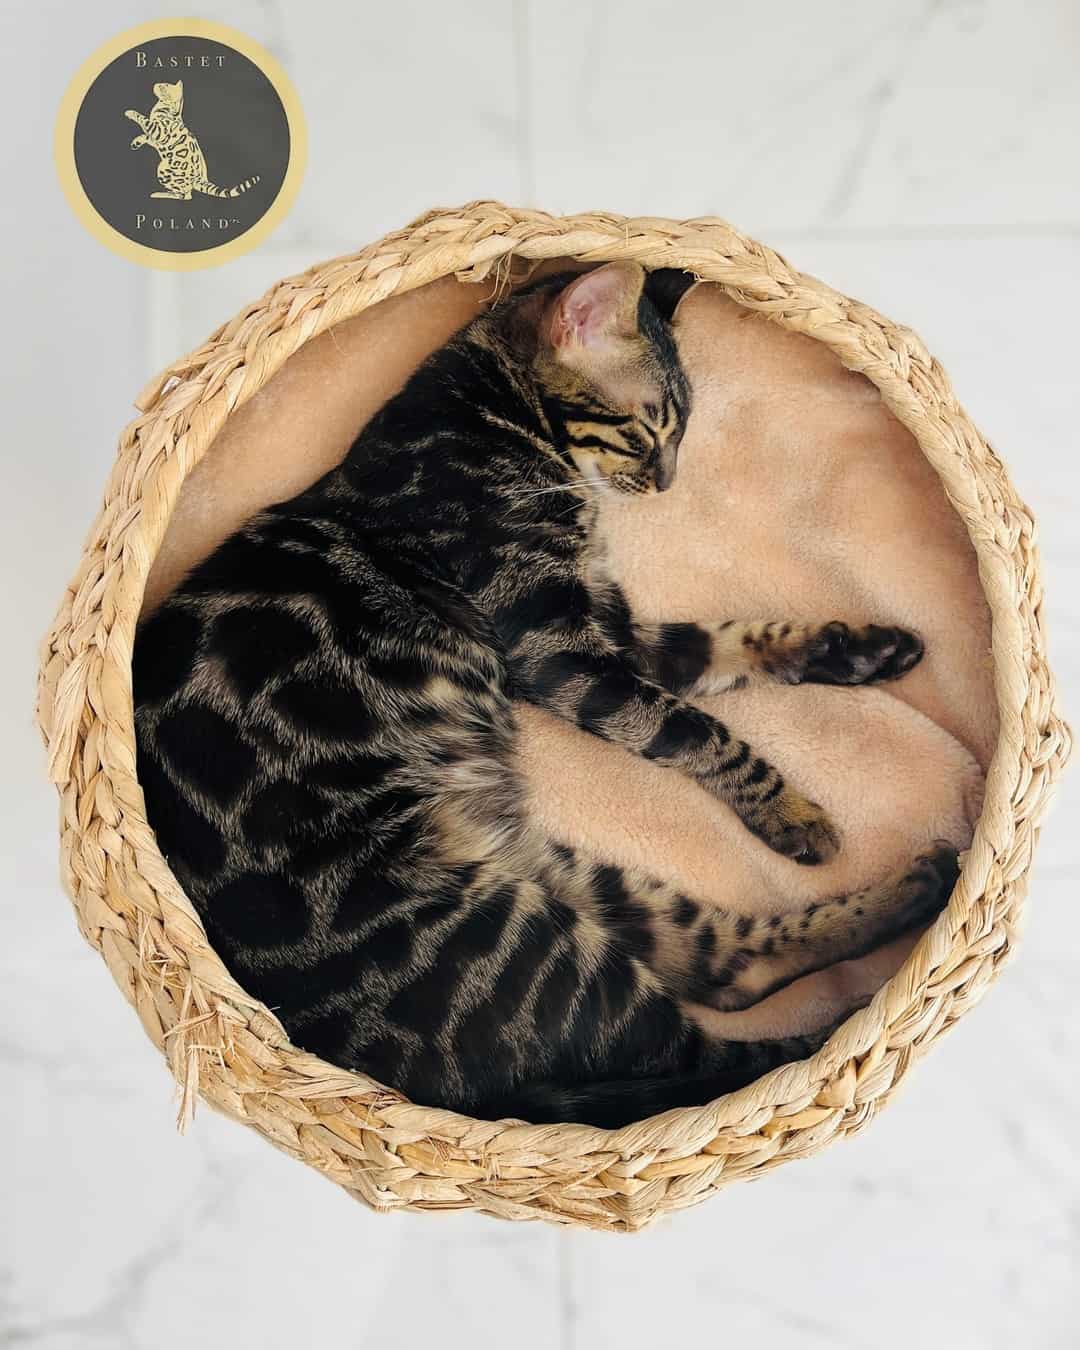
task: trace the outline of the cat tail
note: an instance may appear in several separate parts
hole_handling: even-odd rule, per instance
[[[814,1054],[849,1015],[851,1011],[823,1029],[808,1034],[758,1041],[726,1041],[711,1047],[716,1067],[690,1073],[573,1085],[540,1083],[525,1085],[515,1090],[513,1098],[484,1106],[478,1113],[485,1118],[516,1117],[534,1124],[579,1123],[613,1130],[672,1109],[706,1105],[711,1100],[745,1086],[770,1070]]]
[[[260,181],[260,176],[256,175],[228,189],[220,188],[207,180],[197,186],[197,190],[213,197],[224,198],[232,198],[237,197],[248,191]]]

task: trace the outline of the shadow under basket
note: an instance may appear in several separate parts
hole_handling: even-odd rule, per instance
[[[1069,732],[1057,714],[1040,619],[1041,586],[1032,519],[997,458],[959,406],[944,373],[914,334],[795,270],[777,255],[716,218],[679,222],[595,214],[564,218],[482,202],[432,214],[362,250],[281,282],[150,385],[137,402],[142,414],[123,432],[105,503],[43,651],[38,714],[61,799],[62,873],[84,935],[97,948],[180,1084],[182,1123],[200,1096],[379,1210],[479,1210],[508,1219],[543,1219],[601,1229],[634,1230],[738,1180],[815,1152],[870,1120],[920,1053],[977,1002],[1006,959],[1021,910],[1038,824],[1069,749]],[[871,1005],[850,1017],[812,1059],[784,1066],[725,1098],[618,1129],[482,1121],[408,1103],[395,1091],[295,1048],[272,1013],[231,978],[154,841],[137,776],[131,685],[132,641],[148,580],[184,480],[232,416],[306,343],[371,306],[447,276],[496,285],[528,267],[557,257],[683,269],[717,284],[736,304],[824,344],[848,369],[868,377],[895,418],[914,436],[969,534],[990,615],[999,732],[977,829],[951,902]]]

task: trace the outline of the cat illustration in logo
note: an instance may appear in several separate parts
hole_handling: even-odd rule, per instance
[[[163,190],[152,192],[150,197],[188,201],[195,191],[219,198],[240,196],[260,181],[257,175],[225,190],[209,181],[205,158],[198,141],[183,121],[183,81],[173,83],[161,82],[153,84],[153,92],[157,100],[147,117],[130,108],[124,114],[140,127],[141,133],[131,143],[132,150],[148,144],[159,154],[157,176]]]

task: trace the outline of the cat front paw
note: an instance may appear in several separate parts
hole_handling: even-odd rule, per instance
[[[746,827],[776,852],[802,865],[817,865],[828,861],[836,855],[840,846],[839,832],[822,807],[793,789],[785,787],[777,796],[742,815]]]
[[[138,122],[140,121],[140,114],[136,111],[132,109],[129,109],[124,111],[124,116],[133,121]]]
[[[924,643],[917,633],[899,627],[870,625],[854,629],[840,620],[824,625],[807,643],[801,682],[844,685],[854,685],[898,679],[919,663],[924,653]]]

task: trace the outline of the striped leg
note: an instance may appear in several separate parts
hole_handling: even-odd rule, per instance
[[[632,624],[635,662],[646,675],[673,692],[687,695],[716,693],[743,686],[751,679],[766,679],[793,685],[804,682],[853,685],[900,678],[922,658],[923,644],[916,634],[900,628],[871,625],[855,629],[839,621],[821,625],[729,621],[717,624],[676,623]]]
[[[482,1084],[504,1044],[500,1028],[517,1025],[517,1082],[493,1087],[490,1098],[465,1103],[473,1114],[494,1118],[510,1115],[539,1123],[571,1119],[613,1128],[672,1107],[696,1104],[748,1083],[770,1069],[812,1053],[828,1038],[837,1023],[801,1035],[761,1040],[728,1040],[708,1011],[747,1007],[800,975],[865,950],[938,912],[956,877],[956,852],[944,844],[881,887],[774,921],[726,914],[698,905],[663,884],[611,866],[595,865],[560,847],[549,847],[529,926],[514,944],[514,955],[455,1035],[465,1083]],[[518,999],[519,1018],[500,1001],[505,993]],[[426,1100],[422,1084],[406,1084],[415,1099]],[[843,1015],[866,1001],[860,996]]]
[[[572,904],[576,913],[591,916],[598,931],[605,931],[654,971],[669,994],[726,1012],[745,1008],[806,974],[861,956],[935,916],[950,896],[958,874],[956,849],[942,840],[907,866],[865,890],[806,905],[801,909],[769,916],[743,915],[693,900],[676,887],[637,870],[596,864],[564,847],[556,847],[541,874],[546,887]]]
[[[801,863],[814,864],[831,858],[839,847],[838,835],[822,808],[785,783],[779,772],[728,731],[716,718],[679,698],[638,672],[627,655],[617,649],[599,628],[586,622],[569,629],[534,629],[522,634],[510,657],[514,688],[519,695],[602,737],[658,763],[678,769],[733,808],[745,825],[772,849]]]

